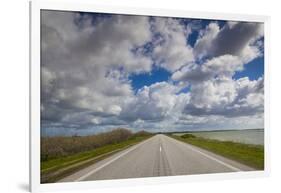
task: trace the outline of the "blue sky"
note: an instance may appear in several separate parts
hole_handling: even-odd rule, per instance
[[[171,73],[166,70],[162,68],[154,68],[151,72],[147,73],[138,74],[134,74],[128,78],[132,81],[132,86],[135,91],[139,90],[140,89],[145,86],[149,86],[155,83],[169,80],[171,76]],[[242,77],[247,77],[251,80],[256,80],[264,75],[264,57],[260,57],[256,59],[246,64],[245,63],[244,69],[241,71],[236,72],[233,77],[235,79],[244,78]],[[184,90],[183,88],[182,92],[186,92],[185,88]]]
[[[262,23],[258,23],[160,17],[155,17],[53,11],[42,11],[41,64],[41,131],[41,135],[86,135],[123,127],[136,131],[145,130],[153,132],[158,131],[173,131],[263,128],[263,80],[264,70],[263,43],[264,39]]]
[[[244,77],[249,77],[250,80],[256,80],[264,75],[264,57],[259,57],[248,63],[244,65],[244,70],[235,73],[235,74],[233,78],[236,79],[238,79]]]
[[[171,75],[171,73],[166,70],[162,68],[155,68],[150,72],[148,73],[134,74],[128,78],[132,81],[132,86],[135,91],[139,90],[140,89],[145,86],[149,86],[158,82],[167,81],[168,81]]]

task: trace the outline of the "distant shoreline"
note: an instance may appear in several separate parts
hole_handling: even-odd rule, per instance
[[[211,132],[219,132],[236,131],[251,131],[264,130],[264,128],[257,128],[253,129],[231,129],[229,130],[225,129],[227,130],[222,129],[218,130],[193,130],[187,131],[189,130],[183,131],[171,131],[155,132],[151,132],[151,134],[163,134],[180,133],[194,133]],[[46,138],[59,137],[71,137],[75,136],[77,137],[90,136],[97,135],[105,132],[99,132],[101,133],[97,133],[88,135],[69,135],[65,136],[59,135],[51,135],[53,136],[45,135],[41,135],[41,138],[45,138],[48,137]]]

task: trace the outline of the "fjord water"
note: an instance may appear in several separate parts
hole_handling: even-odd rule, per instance
[[[191,133],[194,135],[205,138],[218,140],[225,141],[230,141],[243,143],[248,144],[264,145],[264,129],[249,129],[247,130],[240,130],[220,131],[211,131],[197,132]]]

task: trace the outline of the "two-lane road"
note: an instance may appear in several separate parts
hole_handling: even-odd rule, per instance
[[[101,161],[79,171],[61,180],[61,182],[97,180],[130,178],[177,175],[200,174],[212,173],[231,172],[254,170],[249,167],[202,149],[179,141],[164,135],[157,135],[143,142],[111,156]]]

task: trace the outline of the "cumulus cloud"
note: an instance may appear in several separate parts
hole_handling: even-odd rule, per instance
[[[240,59],[239,57],[230,55],[222,55],[224,56],[215,57],[211,59],[206,60],[206,62],[201,65],[195,64],[195,63],[188,65],[177,71],[172,75],[172,79],[176,81],[182,81],[197,82],[207,80],[214,77],[231,77],[233,76],[235,72],[244,70],[243,69],[243,63]]]
[[[161,66],[169,71],[173,72],[183,66],[193,61],[194,61],[193,49],[187,43],[186,37],[187,38],[191,31],[190,27],[181,25],[179,20],[170,18],[156,18],[152,24],[153,30],[156,35],[157,35],[154,44],[155,47],[152,55],[157,65]]]
[[[260,39],[263,35],[263,25],[259,23],[228,22],[220,30],[218,23],[211,22],[205,29],[201,30],[198,38],[194,47],[194,52],[199,61],[200,60],[205,57],[206,59],[201,62],[201,64],[196,63],[192,63],[174,72],[171,79],[178,81],[184,81],[195,82],[207,80],[216,77],[226,77],[231,78],[235,73],[243,70],[245,65],[246,64],[262,55],[263,46],[260,42]]]
[[[209,51],[212,51],[212,43],[213,41],[217,36],[220,31],[219,25],[216,23],[212,22],[207,26],[205,30],[201,30],[200,32],[200,36],[197,40],[195,44],[194,51],[197,57],[200,58],[209,54],[210,54]]]
[[[139,119],[141,120],[156,121],[161,121],[166,118],[171,116],[184,105],[180,105],[178,104],[187,100],[188,96],[183,94],[179,95],[175,94],[182,90],[180,86],[175,85],[165,82],[161,82],[153,84],[149,87],[145,86],[137,92],[136,96],[123,110],[121,117],[122,119],[130,121],[135,121]]]
[[[75,123],[76,112],[90,111],[87,120],[82,120],[85,122],[97,119],[93,116],[102,115],[117,115],[121,112],[122,108],[123,99],[131,96],[133,92],[130,84],[126,77],[130,73],[137,73],[150,71],[152,62],[150,58],[131,52],[134,47],[144,44],[150,40],[151,33],[149,29],[149,22],[147,17],[119,16],[119,15],[102,18],[98,18],[99,22],[94,25],[89,21],[91,17],[86,18],[87,22],[85,22],[84,16],[70,12],[42,11],[42,25],[41,29],[42,33],[42,103],[42,118],[53,120],[54,118],[65,121],[70,114]],[[82,24],[78,25],[74,22],[80,21],[80,17]],[[122,67],[122,71],[118,70]]]
[[[263,78],[260,78],[257,80],[250,81],[247,77],[236,80],[228,79],[218,79],[205,81],[201,84],[197,84],[192,87],[190,102],[185,108],[184,112],[188,114],[200,116],[209,115],[219,115],[227,117],[234,117],[254,115],[256,114],[263,113],[264,108],[263,88],[264,90],[263,82]]]
[[[127,127],[136,130],[144,129],[152,131],[174,131],[192,129],[254,128],[263,124],[263,100],[264,94],[263,76],[256,80],[251,80],[246,76],[236,80],[232,77],[238,72],[242,72],[249,62],[263,54],[263,25],[259,23],[227,22],[220,27],[217,21],[209,22],[208,26],[201,25],[202,20],[183,20],[176,18],[138,16],[50,11],[41,11],[41,125],[43,134],[60,135],[89,134],[119,127]],[[130,77],[149,74],[156,79],[149,84],[142,83],[140,88],[135,87]],[[154,74],[154,69],[160,69],[168,71],[169,77],[165,80],[158,81],[164,75]],[[193,36],[195,44],[190,45],[189,38],[194,31],[199,31],[198,37]]]
[[[199,57],[208,56],[216,57],[223,55],[229,55],[240,56],[243,61],[248,62],[255,58],[261,54],[257,48],[257,40],[263,36],[263,24],[259,23],[241,22],[229,22],[220,29],[218,23],[210,23],[206,29],[201,32],[201,36],[196,42],[194,49],[195,54]]]

